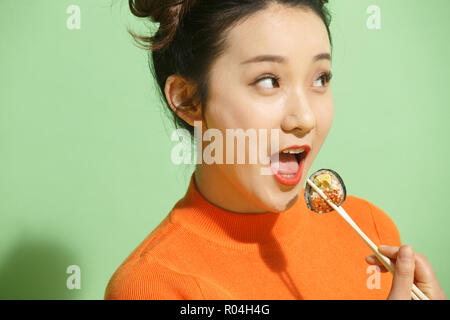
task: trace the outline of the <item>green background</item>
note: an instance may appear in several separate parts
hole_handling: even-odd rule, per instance
[[[184,193],[193,167],[177,167],[170,162],[170,152],[174,143],[170,141],[171,122],[165,119],[155,85],[148,68],[146,52],[136,47],[125,29],[145,30],[145,25],[128,13],[127,1],[63,0],[0,0],[0,290],[1,299],[102,299],[107,282],[116,268],[165,216]],[[450,251],[448,185],[450,180],[448,130],[450,92],[448,82],[450,48],[448,40],[450,0],[422,0],[332,0],[330,8],[333,15],[332,30],[334,39],[333,88],[335,103],[335,120],[330,134],[310,172],[324,167],[336,169],[345,180],[349,193],[367,199],[387,212],[397,225],[403,241],[428,257],[444,290],[450,295]],[[66,289],[66,267],[73,264],[81,267],[81,290]],[[367,7],[374,4],[381,7],[381,30],[370,30],[366,27]],[[68,30],[66,8],[73,3],[81,7],[81,30]]]

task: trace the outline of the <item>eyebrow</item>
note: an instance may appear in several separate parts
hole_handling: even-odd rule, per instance
[[[261,55],[254,57],[244,61],[240,64],[245,64],[263,62],[264,62],[285,63],[288,59],[285,57],[277,55]],[[313,62],[319,61],[322,60],[330,60],[331,62],[331,55],[328,53],[322,53],[313,57]]]

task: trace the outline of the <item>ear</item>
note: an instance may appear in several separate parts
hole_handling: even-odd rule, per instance
[[[195,92],[196,87],[179,75],[174,74],[168,77],[166,81],[165,88],[165,95],[168,103],[170,107],[175,113],[178,116],[190,125],[194,127],[194,121],[202,121],[202,109],[200,103],[193,99]],[[190,100],[188,99],[192,99],[192,101],[189,105],[179,106],[184,102]]]

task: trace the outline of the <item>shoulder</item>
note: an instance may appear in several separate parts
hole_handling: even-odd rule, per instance
[[[345,208],[350,207],[352,214],[348,212],[351,216],[355,215],[355,219],[364,220],[368,220],[368,223],[372,224],[379,239],[381,244],[399,246],[401,245],[401,240],[399,231],[393,220],[386,212],[376,205],[368,200],[351,195],[348,195],[344,203]]]
[[[111,278],[106,289],[104,298],[107,300],[157,300],[204,299],[196,279],[190,275],[180,273],[166,266],[158,261],[154,258],[147,255],[142,256],[130,259],[120,266]]]
[[[117,269],[109,281],[104,295],[104,299],[137,300],[141,299],[150,300],[204,299],[195,276],[176,269],[171,261],[173,257],[180,254],[180,246],[176,245],[182,240],[177,228],[172,225],[169,218],[166,218],[151,232],[125,260]]]

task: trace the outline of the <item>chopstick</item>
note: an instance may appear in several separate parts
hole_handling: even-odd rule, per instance
[[[367,236],[356,224],[341,206],[337,206],[332,202],[328,198],[321,189],[316,186],[310,179],[307,179],[307,183],[342,217],[343,217],[346,222],[355,230],[371,249],[375,254],[379,261],[393,274],[395,269],[395,266],[390,259],[379,252],[377,247]],[[413,282],[411,295],[414,300],[430,300]]]

